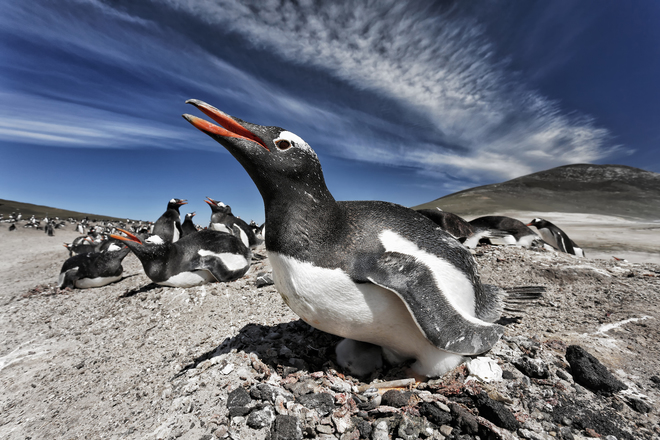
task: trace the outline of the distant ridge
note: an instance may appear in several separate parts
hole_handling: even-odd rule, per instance
[[[51,207],[20,202],[8,200],[0,199],[0,213],[4,214],[4,220],[8,219],[10,214],[14,212],[22,214],[22,220],[28,220],[33,214],[36,218],[41,219],[47,216],[50,218],[55,217],[62,219],[66,219],[72,217],[80,220],[88,216],[90,220],[96,219],[106,221],[125,221],[127,218],[119,218],[110,216],[93,214],[60,209]]]
[[[520,177],[501,183],[476,187],[458,192],[412,208],[425,209],[439,207],[444,210],[463,216],[485,215],[505,211],[570,212],[620,216],[630,218],[650,220],[660,220],[660,174],[622,165],[606,165],[577,164],[558,167]]]

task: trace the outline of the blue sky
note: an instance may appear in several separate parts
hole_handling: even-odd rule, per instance
[[[198,98],[247,121],[286,128],[304,138],[319,154],[328,186],[338,200],[378,199],[413,206],[465,188],[507,180],[528,173],[572,163],[620,163],[660,173],[660,2],[591,0],[449,2],[411,1],[269,1],[189,0],[135,1],[67,0],[0,1],[0,198],[108,215],[156,220],[171,198],[186,198],[190,203],[181,212],[197,211],[196,222],[205,226],[211,214],[204,197],[225,201],[242,219],[264,221],[261,197],[243,169],[221,146],[180,118],[182,113],[202,115],[184,101]]]

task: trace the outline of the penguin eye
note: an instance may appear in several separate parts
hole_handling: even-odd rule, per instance
[[[277,140],[276,143],[277,148],[281,150],[285,150],[291,147],[291,143],[289,141],[285,140]]]

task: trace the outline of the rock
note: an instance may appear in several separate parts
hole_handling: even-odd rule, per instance
[[[299,396],[313,392],[317,385],[312,379],[285,385],[285,388],[292,392],[295,396]]]
[[[358,417],[352,417],[351,419],[352,423],[356,426],[359,432],[361,438],[369,439],[373,430],[370,423]]]
[[[448,406],[450,406],[451,413],[455,426],[465,433],[470,434],[477,434],[479,429],[477,418],[466,409],[456,403],[452,403]]]
[[[417,417],[404,417],[400,422],[398,426],[397,433],[400,438],[404,440],[418,440],[422,431],[424,427],[423,423],[421,419]]]
[[[510,410],[503,404],[494,400],[490,399],[486,393],[482,391],[479,395],[476,395],[473,399],[479,411],[480,415],[498,426],[511,431],[516,431],[519,427],[519,423]]]
[[[373,430],[372,435],[372,440],[389,440],[389,427],[386,421],[382,420],[376,423]]]
[[[238,417],[242,417],[248,414],[251,410],[252,409],[247,407],[241,406],[237,406],[229,408],[228,414],[230,418]]]
[[[629,406],[634,410],[640,413],[645,414],[650,413],[652,409],[652,407],[643,401],[635,398],[629,397],[626,401]]]
[[[314,393],[312,394],[307,394],[299,396],[297,400],[300,404],[307,408],[316,410],[322,418],[332,412],[335,408],[334,399],[330,394],[326,393]]]
[[[233,391],[229,393],[227,400],[227,408],[244,407],[250,404],[252,400],[249,393],[242,387],[238,387]]]
[[[275,284],[274,283],[271,273],[259,273],[257,276],[255,283],[256,287],[260,288],[266,286]]]
[[[514,366],[520,371],[527,376],[532,378],[543,379],[548,378],[550,373],[548,367],[541,360],[537,359],[532,359],[526,356],[513,362]]]
[[[247,417],[246,424],[253,429],[260,429],[271,425],[271,424],[275,419],[275,414],[273,408],[270,406],[266,406],[259,410],[255,410],[251,412],[249,416]]]
[[[299,421],[296,417],[285,415],[277,415],[271,427],[270,434],[270,440],[302,440],[303,436],[302,430]]]
[[[512,372],[507,370],[503,370],[502,374],[502,378],[508,380],[514,379],[515,377],[515,376]]]
[[[493,381],[501,381],[503,372],[495,360],[487,357],[479,357],[470,360],[466,365],[469,372],[472,375],[487,383]]]
[[[399,408],[410,405],[410,401],[414,393],[407,391],[389,390],[383,394],[381,404],[384,405]]]
[[[597,359],[581,347],[576,345],[572,345],[567,348],[566,354],[566,358],[570,365],[574,380],[581,385],[594,391],[601,392],[607,394],[615,393],[622,390],[627,389],[627,386],[614,377]]]
[[[446,425],[442,425],[441,427],[440,425],[440,432],[443,436],[448,437],[452,434],[453,428],[450,426]]]
[[[419,406],[419,410],[421,415],[425,416],[428,420],[438,426],[446,425],[450,423],[452,419],[451,414],[442,410],[437,406],[431,403],[426,402],[422,402]]]

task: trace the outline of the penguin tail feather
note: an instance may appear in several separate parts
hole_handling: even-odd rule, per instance
[[[518,287],[513,287],[504,289],[506,293],[503,310],[507,312],[522,313],[530,306],[542,298],[547,289],[545,286],[520,286]]]

